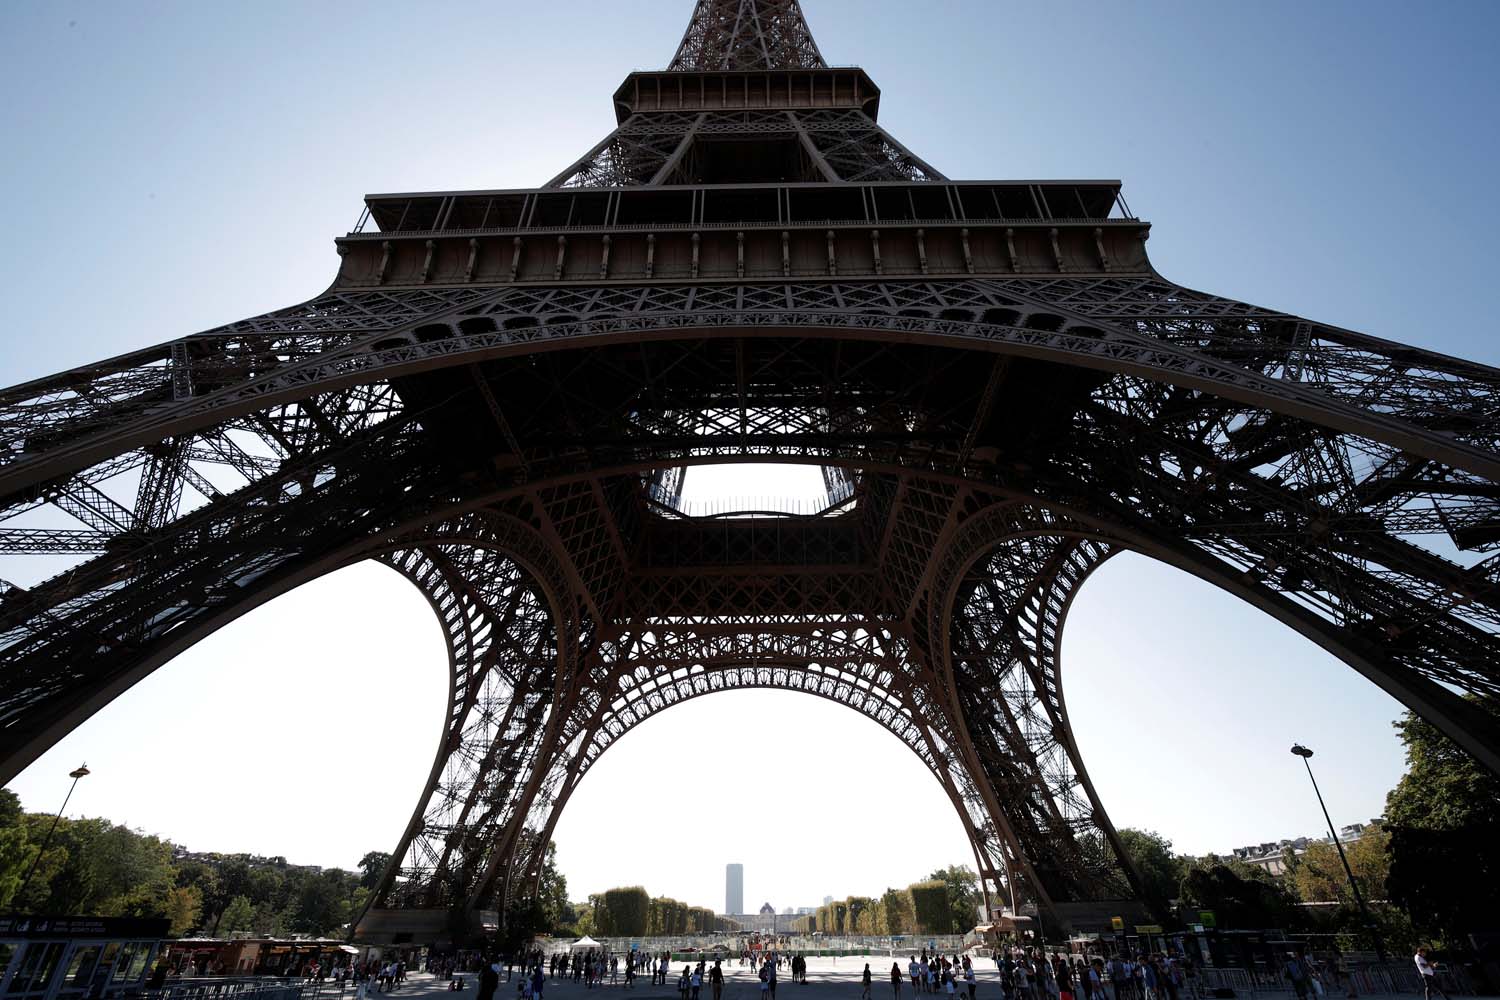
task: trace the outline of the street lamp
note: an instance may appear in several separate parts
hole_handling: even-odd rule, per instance
[[[91,772],[84,763],[68,774],[73,780],[68,792],[51,825],[38,853],[31,864],[20,888],[12,898],[18,901],[23,897],[38,865],[47,848],[76,785],[80,779]]]
[[[1380,935],[1373,921],[1354,877],[1346,855],[1333,825],[1310,767],[1309,759],[1314,755],[1312,750],[1300,744],[1294,744],[1289,752],[1302,758],[1329,828],[1330,834],[1346,873],[1355,899],[1364,921],[1372,936],[1379,959],[1384,964],[1387,960],[1386,955]]]

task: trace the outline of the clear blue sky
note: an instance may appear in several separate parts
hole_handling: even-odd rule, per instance
[[[363,192],[537,185],[558,171],[611,128],[610,94],[628,69],[665,66],[685,23],[691,0],[614,3],[60,3],[0,5],[0,178],[10,198],[0,268],[9,307],[0,334],[0,383],[7,384],[305,299],[325,288],[335,268],[332,237],[354,225]],[[811,26],[831,63],[861,63],[883,88],[882,122],[928,161],[955,178],[1119,177],[1132,208],[1156,225],[1149,249],[1160,271],[1185,284],[1495,364],[1500,356],[1488,311],[1495,224],[1498,5],[1487,3],[1066,3],[804,0]],[[78,757],[95,767],[75,809],[135,823],[203,849],[252,849],[345,866],[396,838],[428,763],[443,695],[435,632],[419,600],[377,568],[358,568],[262,610],[160,672],[15,782],[28,807],[53,808]],[[1127,556],[1104,568],[1077,602],[1064,649],[1067,696],[1101,793],[1116,822],[1154,827],[1194,852],[1316,831],[1321,820],[1287,745],[1312,743],[1331,809],[1341,823],[1375,816],[1402,766],[1389,699],[1296,636],[1182,575]],[[747,862],[747,895],[791,906],[876,887],[964,857],[942,797],[899,763],[855,764],[887,737],[845,712],[723,698],[652,722],[605,757],[618,776],[585,782],[558,834],[576,894],[601,888],[616,874],[695,902],[718,903],[725,860]],[[645,841],[601,859],[596,831],[633,800],[611,796],[630,774],[665,775],[666,787],[713,778],[712,762],[679,760],[692,730],[654,738],[682,724],[752,742],[768,718],[794,719],[826,738],[797,776],[802,791],[776,824],[756,823],[734,794],[721,807],[751,838],[698,854]],[[849,809],[869,811],[870,853],[830,854],[810,876],[797,867],[801,827],[848,826]],[[882,831],[892,793],[924,820]],[[316,820],[333,802],[357,804],[355,824]],[[25,581],[28,563],[8,559],[0,576]],[[293,774],[297,749],[320,768]]]

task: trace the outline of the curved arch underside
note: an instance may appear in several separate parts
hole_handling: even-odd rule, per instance
[[[889,728],[923,759],[960,811],[993,902],[1034,903],[1063,923],[1090,904],[1134,895],[1135,881],[1071,737],[1058,674],[1057,643],[1076,586],[1114,550],[1142,550],[1228,589],[1317,640],[1499,769],[1500,738],[1462,693],[1500,697],[1500,599],[1495,580],[1500,372],[1178,288],[1151,275],[738,283],[467,286],[334,292],[316,301],[0,394],[0,542],[8,550],[89,556],[53,578],[0,597],[0,749],[8,777],[102,704],[189,643],[298,582],[358,558],[381,557],[424,590],[448,634],[452,696],[432,774],[375,907],[488,911],[531,889],[559,811],[596,757],[639,720],[690,697],[747,685],[803,690],[849,704]],[[841,491],[818,517],[693,519],[673,511],[661,484],[686,463],[789,460],[824,465]]]

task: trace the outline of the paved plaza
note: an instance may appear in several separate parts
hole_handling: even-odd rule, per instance
[[[841,997],[857,1000],[861,992],[861,973],[868,960],[872,974],[872,1000],[894,1000],[889,978],[893,958],[884,954],[867,957],[808,957],[807,986],[792,983],[789,971],[778,978],[777,1000],[796,1000],[814,992],[818,998]],[[589,989],[571,979],[548,979],[542,1000],[593,1000],[601,995],[600,991],[632,1000],[678,1000],[676,983],[684,963],[676,963],[667,986],[651,985],[649,976],[638,978],[634,988],[626,989],[622,970],[617,984]],[[750,966],[728,961],[724,963],[725,979],[724,1000],[759,1000],[760,980]],[[979,1000],[1001,1000],[998,972],[990,960],[975,963]],[[448,980],[437,980],[424,973],[412,974],[392,998],[448,991]],[[503,978],[495,1000],[515,1000],[516,976],[507,984]],[[465,976],[465,993],[472,997],[478,992],[474,976]],[[914,1000],[909,981],[904,981],[900,1000]],[[705,982],[699,1000],[712,1000],[711,990]],[[904,953],[899,959],[904,974],[908,957]]]
[[[901,969],[906,969],[906,956],[872,955],[867,958],[807,958],[807,986],[793,984],[788,975],[777,984],[777,1000],[833,999],[859,1000],[859,978],[866,962],[870,963],[870,1000],[894,1000],[889,979],[892,961],[900,961]],[[609,993],[634,1000],[676,1000],[676,980],[683,970],[678,963],[665,987],[652,987],[649,976],[638,980],[633,990],[625,990],[623,972],[617,984],[589,989],[571,979],[548,979],[542,1000],[594,1000]],[[474,976],[466,976],[462,994],[455,995],[449,989],[449,980],[415,972],[392,997],[424,997],[439,993],[471,1000],[479,993]],[[746,966],[728,962],[724,966],[724,1000],[757,1000],[760,996],[760,979]],[[977,996],[981,1000],[1002,1000],[1001,980],[992,960],[981,960],[973,966],[980,985]],[[1293,994],[1261,991],[1253,994],[1239,994],[1239,1000],[1289,1000]],[[517,983],[513,975],[510,982],[501,981],[494,1000],[515,1000]],[[900,1000],[913,1000],[911,982],[902,982]],[[1419,994],[1384,994],[1392,1000],[1415,1000]],[[706,983],[699,1000],[713,1000]],[[1466,997],[1466,1000],[1500,1000],[1495,997]],[[962,990],[955,999],[964,1000]],[[1368,1000],[1381,994],[1368,994]],[[933,994],[914,994],[920,998]]]
[[[788,976],[778,981],[777,1000],[858,1000],[861,992],[861,974],[866,960],[870,963],[872,975],[872,1000],[895,1000],[889,980],[891,962],[897,959],[905,969],[906,956],[873,955],[869,957],[808,958],[808,985],[793,984]],[[667,986],[651,986],[649,976],[637,981],[635,989],[625,989],[623,971],[617,984],[589,989],[569,978],[548,980],[542,1000],[593,1000],[609,994],[632,1000],[678,1000],[676,981],[682,967],[678,964]],[[448,981],[417,972],[391,997],[424,997],[440,993],[472,1000],[478,992],[474,975],[465,977],[465,990],[456,996],[448,988]],[[725,962],[726,980],[723,1000],[759,1000],[759,979],[749,966]],[[975,962],[978,1000],[1003,1000],[997,971],[990,960]],[[1288,1000],[1290,992],[1258,992],[1254,994],[1240,994],[1239,1000]],[[515,1000],[516,978],[507,983],[502,980],[495,1000]],[[903,984],[900,1000],[915,1000],[909,981]],[[1415,994],[1388,995],[1391,1000],[1415,1000]],[[705,983],[699,1000],[711,1000],[712,994]],[[1498,1000],[1483,996],[1464,1000]],[[1376,994],[1360,1000],[1375,1000]],[[962,990],[955,998],[963,1000]]]

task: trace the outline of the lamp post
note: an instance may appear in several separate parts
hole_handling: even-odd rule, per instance
[[[1374,923],[1355,879],[1343,848],[1327,810],[1310,767],[1309,759],[1314,755],[1312,750],[1300,744],[1294,744],[1289,752],[1302,758],[1329,828],[1330,834],[1346,873],[1355,899],[1364,921],[1372,936],[1377,954],[1381,963],[1386,963],[1387,959],[1382,940]]]
[[[84,763],[68,774],[73,780],[68,792],[52,823],[44,840],[26,875],[20,888],[12,898],[16,900],[20,900],[29,884],[40,861],[43,856],[58,825],[61,817],[79,780],[91,772]]]

